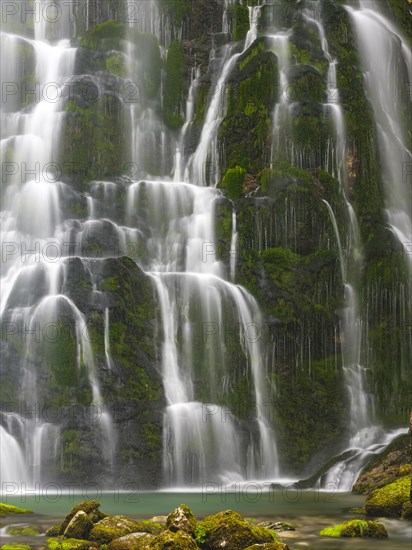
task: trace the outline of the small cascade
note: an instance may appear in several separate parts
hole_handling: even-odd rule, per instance
[[[236,210],[233,204],[232,217],[232,230],[230,248],[230,278],[232,282],[235,282],[236,274],[237,250],[238,235],[237,228],[237,217]]]
[[[220,177],[218,168],[219,164],[219,160],[217,148],[217,133],[224,116],[226,83],[239,57],[246,51],[257,36],[257,30],[261,6],[249,7],[249,21],[250,27],[246,37],[244,46],[241,52],[233,54],[233,45],[225,46],[224,51],[222,69],[219,77],[215,85],[212,98],[208,107],[199,142],[196,150],[188,161],[185,172],[185,180],[190,181],[196,185],[201,186],[205,186],[209,185],[215,187],[219,183]],[[212,170],[207,169],[212,166]]]
[[[137,222],[136,212],[142,212],[141,204],[145,205],[146,247],[148,260],[142,266],[153,279],[159,302],[163,335],[162,348],[162,378],[168,405],[164,414],[164,468],[165,482],[171,486],[198,485],[204,480],[229,481],[235,482],[242,479],[273,478],[277,475],[277,459],[274,435],[267,419],[269,414],[264,369],[262,338],[262,321],[257,303],[243,289],[223,280],[224,266],[215,259],[214,244],[215,201],[221,194],[214,189],[199,187],[180,182],[163,181],[140,181],[129,186],[127,222],[129,226]],[[220,404],[233,390],[235,383],[232,373],[227,368],[231,361],[229,354],[236,348],[243,373],[250,381],[250,405],[256,414],[256,422],[244,424],[241,410],[230,410]],[[234,218],[233,245],[236,239],[236,220]]]
[[[358,9],[348,6],[346,8],[350,14],[357,33],[359,48],[364,67],[364,79],[368,95],[373,108],[377,127],[379,145],[383,162],[383,173],[382,180],[385,187],[388,223],[404,248],[408,260],[412,277],[412,255],[410,251],[412,240],[412,199],[410,181],[410,174],[406,173],[412,162],[412,153],[409,147],[407,121],[402,116],[402,106],[405,83],[412,81],[412,52],[393,23],[382,14],[379,1],[372,0],[360,0]]]

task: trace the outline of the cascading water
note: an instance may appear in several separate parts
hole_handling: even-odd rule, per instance
[[[412,52],[393,23],[382,14],[379,2],[372,0],[360,0],[358,9],[347,6],[355,27],[364,69],[364,78],[368,95],[373,107],[377,128],[379,145],[383,162],[383,180],[385,189],[388,221],[394,233],[404,248],[412,271],[412,255],[410,251],[412,239],[412,201],[409,170],[412,160],[412,154],[408,134],[407,121],[402,118],[402,103],[405,103],[405,85],[412,80]]]
[[[68,2],[63,12],[67,24],[60,24],[58,30],[41,14],[46,2],[37,2],[35,7],[41,11],[34,18],[34,40],[2,32],[2,45],[12,45],[8,53],[15,56],[2,69],[2,82],[16,82],[12,69],[18,65],[18,50],[12,47],[17,43],[34,58],[35,94],[25,88],[17,91],[21,96],[21,104],[16,103],[15,98],[3,104],[2,118],[6,130],[1,145],[2,154],[7,158],[8,147],[12,148],[12,160],[6,163],[13,168],[3,180],[2,245],[8,252],[2,260],[2,327],[6,327],[22,341],[21,363],[18,367],[20,379],[22,414],[2,413],[5,423],[2,427],[2,452],[7,457],[15,454],[15,460],[8,461],[8,468],[2,470],[2,480],[32,485],[41,481],[45,464],[58,462],[59,425],[44,421],[42,414],[41,386],[37,374],[38,364],[46,360],[47,355],[57,349],[43,331],[48,327],[69,326],[75,330],[70,337],[77,351],[77,369],[86,368],[93,401],[102,409],[97,421],[103,454],[110,465],[113,457],[114,437],[112,420],[102,401],[102,397],[85,318],[76,306],[63,292],[66,278],[67,252],[63,241],[61,201],[67,185],[57,180],[60,138],[65,117],[62,91],[72,78],[74,71],[76,49],[71,47],[67,37],[52,45],[46,39],[70,32]],[[10,415],[18,417],[19,432],[15,433],[14,424],[6,419]]]

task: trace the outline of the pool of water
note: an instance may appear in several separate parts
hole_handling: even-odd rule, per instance
[[[250,483],[232,492],[221,491],[216,487],[207,487],[203,492],[171,491],[143,492],[114,490],[101,493],[96,493],[89,489],[79,493],[70,492],[25,494],[2,497],[3,502],[31,509],[36,514],[3,518],[0,522],[2,543],[23,541],[37,548],[45,546],[44,536],[30,537],[8,536],[4,527],[8,524],[19,525],[23,524],[36,525],[43,531],[63,518],[74,505],[84,500],[97,498],[101,503],[101,509],[107,513],[122,514],[143,519],[158,515],[166,515],[181,503],[187,504],[198,518],[226,509],[236,510],[245,517],[276,521],[281,520],[295,524],[296,531],[279,533],[291,549],[300,548],[334,550],[349,548],[371,550],[411,549],[412,527],[411,523],[402,521],[381,519],[390,534],[387,540],[367,539],[337,539],[320,537],[318,533],[323,528],[343,521],[362,517],[350,512],[350,508],[363,506],[364,497],[350,493],[334,493],[314,491],[302,491],[284,488],[283,490],[261,490],[258,485]]]

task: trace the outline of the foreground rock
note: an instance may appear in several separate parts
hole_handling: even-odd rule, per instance
[[[167,529],[174,532],[181,530],[189,534],[189,535],[193,535],[195,531],[196,525],[196,519],[188,506],[183,504],[176,509],[167,517],[166,524]]]
[[[90,533],[90,540],[97,542],[100,545],[109,543],[126,535],[139,532],[149,532],[152,530],[149,522],[141,522],[133,520],[125,516],[119,515],[115,516],[108,516],[94,525]]]
[[[10,515],[19,514],[29,514],[34,513],[30,510],[21,508],[16,506],[10,505],[3,503],[0,502],[0,517],[5,517]]]
[[[365,511],[368,516],[372,516],[379,517],[379,516],[400,518],[405,511],[407,516],[410,502],[411,480],[409,475],[372,492],[367,497],[365,503]]]
[[[150,547],[151,542],[155,539],[154,535],[139,532],[127,535],[114,540],[107,546],[108,550],[134,550],[138,548],[143,550]]]
[[[87,516],[91,523],[95,523],[101,520],[106,517],[106,514],[100,511],[100,502],[93,500],[89,501],[85,501],[74,506],[66,517],[63,522],[54,526],[47,531],[47,535],[54,537],[58,537],[60,535],[64,535],[67,528],[71,522],[78,512],[84,512]]]
[[[236,512],[229,510],[208,516],[202,521],[198,522],[188,506],[183,504],[170,513],[167,517],[161,516],[154,518],[159,521],[139,521],[120,515],[115,516],[103,514],[99,509],[98,501],[88,501],[75,506],[62,523],[49,529],[48,534],[54,533],[58,535],[46,540],[49,550],[140,550],[219,550],[223,549],[232,550],[288,550],[287,546],[281,542],[277,534],[273,529],[292,529],[290,525],[280,522],[269,522],[263,525],[254,525]]]
[[[233,550],[243,550],[249,546],[256,544],[269,543],[276,541],[277,537],[276,533],[269,530],[263,527],[254,526],[236,512],[229,510],[205,517],[196,527],[196,541],[200,547],[206,550],[219,550],[222,548],[227,548]]]
[[[363,537],[386,538],[388,534],[384,526],[381,524],[374,521],[360,520],[353,520],[327,528],[320,531],[320,536],[339,537]]]

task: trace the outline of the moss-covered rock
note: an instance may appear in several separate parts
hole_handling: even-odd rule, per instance
[[[399,517],[401,516],[404,503],[409,502],[411,487],[411,477],[410,475],[402,477],[398,480],[372,492],[367,497],[365,503],[365,508],[367,515],[372,516]]]
[[[174,532],[181,530],[189,534],[189,535],[193,535],[195,530],[196,524],[196,519],[188,506],[184,504],[182,504],[172,512],[168,515],[166,525],[167,529]]]
[[[116,539],[111,542],[107,545],[107,550],[145,550],[149,548],[155,537],[151,534],[139,532],[140,533],[132,533]]]
[[[384,538],[388,536],[388,533],[383,525],[374,521],[356,520],[352,520],[341,524],[336,525],[332,527],[326,528],[320,531],[320,536],[341,537],[367,537]]]
[[[98,547],[94,544],[87,540],[75,539],[69,539],[62,537],[56,538],[49,538],[46,543],[49,550],[86,550]]]
[[[232,37],[234,41],[239,41],[245,38],[250,27],[249,14],[248,9],[246,5],[242,4],[237,0],[234,9],[234,22],[233,35]]]
[[[74,506],[69,513],[61,523],[54,526],[49,529],[46,534],[53,537],[64,534],[66,529],[72,520],[79,511],[84,512],[92,523],[96,523],[106,517],[106,514],[100,511],[100,503],[94,499],[90,501],[84,501]]]
[[[117,50],[121,50],[121,42],[126,36],[126,28],[121,22],[110,20],[102,23],[96,26],[87,32],[82,39],[81,43],[81,47],[92,49]]]
[[[20,527],[13,527],[9,529],[8,528],[7,534],[11,535],[30,536],[35,536],[40,534],[40,532],[38,528],[34,526],[24,526]]]
[[[82,539],[87,539],[93,527],[93,523],[86,512],[79,510],[74,516],[66,528],[63,535],[67,538]]]
[[[163,117],[166,124],[173,130],[177,130],[183,125],[184,121],[182,114],[182,105],[184,89],[185,85],[184,80],[184,60],[182,48],[178,41],[173,41],[170,45],[167,53],[166,68],[166,77],[163,89]]]
[[[166,549],[177,550],[194,550],[199,549],[192,537],[183,531],[172,532],[168,530],[166,530],[151,540],[149,548],[155,550],[162,550]]]
[[[230,168],[228,169],[219,186],[221,188],[226,189],[229,198],[234,199],[239,198],[241,195],[246,174],[246,170],[239,166],[234,167],[236,168]]]
[[[0,503],[0,517],[5,517],[10,515],[19,514],[29,514],[34,513],[30,510],[11,505],[3,503]]]
[[[262,527],[254,526],[236,512],[228,510],[207,517],[197,524],[195,533],[196,541],[200,547],[206,550],[218,550],[224,547],[230,548],[233,550],[244,550],[245,547],[255,544],[273,542],[277,538],[276,534]]]
[[[136,521],[121,515],[115,516],[108,516],[94,525],[89,536],[90,540],[95,541],[100,545],[103,544],[107,544],[114,540],[129,534],[139,532],[151,532],[151,526],[142,522]]]
[[[7,544],[1,545],[0,550],[32,550],[32,548],[31,546],[19,543],[11,543]]]

